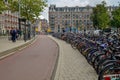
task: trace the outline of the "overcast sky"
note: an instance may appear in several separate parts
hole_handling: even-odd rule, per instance
[[[44,12],[40,13],[42,14],[41,17],[42,18],[44,18],[48,20],[48,8],[50,5],[50,4],[54,4],[58,7],[62,7],[66,6],[70,7],[73,6],[71,7],[80,6],[87,6],[85,5],[95,6],[97,4],[101,3],[103,0],[48,0],[47,5],[48,3],[48,7],[47,8],[45,8]],[[105,0],[103,1],[107,1],[106,2],[109,7],[110,5],[113,6],[113,5],[118,6],[118,5],[120,1],[120,0]]]

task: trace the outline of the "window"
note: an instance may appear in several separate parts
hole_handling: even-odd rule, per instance
[[[78,15],[76,13],[76,18],[78,18]]]

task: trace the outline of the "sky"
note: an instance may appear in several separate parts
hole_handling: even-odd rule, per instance
[[[46,7],[42,13],[41,14],[40,18],[43,19],[44,19],[44,18],[48,20],[48,8],[50,6],[51,4],[55,4],[57,8],[58,7],[62,7],[66,6],[70,7],[81,6],[88,6],[86,5],[95,6],[96,4],[100,4],[103,0],[52,0],[48,0],[47,5],[48,3],[48,7],[47,7]],[[117,6],[118,6],[120,1],[120,0],[105,0],[103,1],[107,1],[106,2],[108,6],[114,6],[112,5]]]

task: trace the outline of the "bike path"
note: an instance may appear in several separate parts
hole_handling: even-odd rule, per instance
[[[5,58],[1,60],[0,61],[0,80],[49,80],[51,79],[54,68],[54,64],[55,65],[58,54],[58,45],[51,39],[46,36],[42,35],[40,36],[38,36],[35,42],[31,45],[30,45],[23,49],[15,52],[15,54]]]
[[[59,46],[60,49],[58,50],[60,51],[59,54],[58,64],[54,80],[97,80],[97,76],[98,77],[95,71],[91,65],[89,65],[87,61],[83,55],[81,54],[80,53],[78,50],[75,50],[71,47],[72,46],[64,41],[58,39],[51,36],[48,36],[57,42]]]

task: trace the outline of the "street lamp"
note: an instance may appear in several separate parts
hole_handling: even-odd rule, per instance
[[[32,33],[32,38],[35,37],[35,28],[34,24],[30,25],[32,26],[32,31],[31,29]]]
[[[19,18],[18,17],[19,25],[19,29],[21,32],[21,27],[20,18],[21,16],[20,12],[21,14],[20,9],[20,0],[18,0],[19,10],[18,16]]]
[[[29,20],[26,25],[27,29],[27,37],[30,41],[31,37],[31,24]]]
[[[19,17],[21,17],[20,5],[20,0],[18,0],[18,4],[19,10]]]

